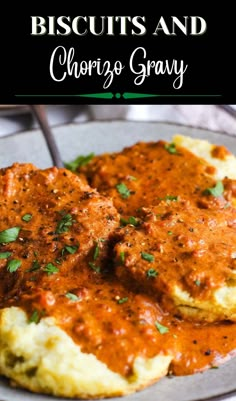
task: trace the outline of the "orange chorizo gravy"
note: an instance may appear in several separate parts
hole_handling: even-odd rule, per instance
[[[0,244],[0,255],[8,251],[9,256],[0,260],[0,307],[21,306],[27,313],[30,321],[36,322],[45,316],[54,316],[58,325],[66,331],[81,348],[83,352],[92,353],[114,371],[126,376],[131,375],[133,361],[137,356],[152,357],[159,354],[173,356],[169,372],[178,375],[187,375],[218,365],[236,354],[236,323],[225,321],[211,323],[186,320],[157,302],[156,298],[141,285],[130,279],[126,286],[116,277],[113,250],[119,239],[120,218],[127,220],[130,216],[142,220],[138,213],[140,208],[158,204],[164,200],[172,202],[174,197],[188,201],[196,207],[214,211],[214,217],[217,221],[217,210],[221,211],[220,220],[225,207],[230,220],[228,207],[235,192],[235,183],[228,179],[223,180],[224,192],[219,196],[208,195],[206,189],[215,188],[214,169],[204,161],[183,148],[169,147],[164,141],[153,144],[140,143],[118,154],[98,157],[81,169],[82,180],[67,170],[54,168],[41,171],[30,165],[15,165],[8,169],[1,170],[0,193],[1,232],[13,227],[20,227],[19,236],[13,241]],[[8,263],[13,259],[22,263],[16,270]],[[84,182],[84,176],[93,187],[106,196],[101,195]],[[223,149],[215,151],[215,157],[223,157]],[[214,278],[214,266],[211,274]]]

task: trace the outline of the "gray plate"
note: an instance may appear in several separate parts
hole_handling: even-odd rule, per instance
[[[75,124],[57,127],[53,129],[63,160],[68,161],[74,158],[79,154],[98,153],[120,150],[125,146],[129,146],[140,140],[146,141],[162,139],[170,140],[173,134],[179,133],[202,139],[207,139],[213,143],[226,145],[230,150],[236,154],[236,137],[199,129],[161,123],[141,123],[113,121],[115,122],[91,122],[79,125]],[[209,399],[226,400],[236,400],[236,358],[217,369],[213,369],[201,374],[185,377],[167,378],[141,392],[122,398],[123,401],[193,401]],[[31,162],[41,168],[51,166],[51,161],[41,131],[35,130],[0,139],[0,167],[5,167],[16,161],[21,162]],[[10,388],[7,380],[0,378],[0,401],[54,401],[53,397],[32,394],[23,390]],[[113,397],[113,401],[122,399]]]

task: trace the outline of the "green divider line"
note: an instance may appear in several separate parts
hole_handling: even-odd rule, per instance
[[[152,94],[136,93],[128,92],[124,92],[123,94],[123,98],[126,99],[144,98],[151,97],[158,97],[162,95],[157,94]]]
[[[86,94],[82,94],[74,95],[78,97],[82,97],[95,98],[112,99],[114,95],[113,94],[112,92],[105,92],[107,93],[102,93]]]
[[[131,99],[146,98],[157,97],[168,98],[166,97],[173,98],[183,98],[206,97],[220,97],[223,95],[215,94],[204,94],[206,95],[200,94],[155,94],[139,93],[129,92],[119,93],[105,92],[104,93],[100,93],[78,94],[69,95],[57,94],[46,94],[48,95],[39,94],[35,95],[31,94],[16,94],[15,97],[33,97],[31,98],[40,97],[63,97],[68,98],[79,97],[90,98],[107,99],[111,99],[115,98],[118,99],[122,98],[127,99]]]
[[[150,94],[140,93],[124,92],[122,96],[123,96],[124,99],[132,99],[139,98],[158,97],[221,97],[221,95],[204,95],[196,94],[198,95],[186,94],[171,94],[167,95],[163,94]]]
[[[85,94],[76,94],[70,95],[64,94],[66,95],[60,94],[45,94],[47,95],[41,94],[34,95],[26,94],[16,94],[15,97],[80,97],[97,98],[112,99],[114,95],[113,94],[112,92],[107,92],[103,93]]]

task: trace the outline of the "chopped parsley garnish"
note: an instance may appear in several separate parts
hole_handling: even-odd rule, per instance
[[[198,286],[202,285],[201,284],[201,283],[199,279],[196,279],[195,281],[195,285]]]
[[[22,215],[22,220],[26,222],[29,222],[32,218],[32,214],[29,213],[25,214],[23,217]]]
[[[169,332],[169,328],[168,328],[165,326],[164,326],[158,322],[156,320],[155,324],[155,328],[156,327],[160,334],[165,334]]]
[[[120,252],[120,259],[122,264],[126,263],[125,262],[125,252]]]
[[[205,190],[204,191],[204,195],[211,195],[215,197],[219,197],[219,196],[223,195],[224,190],[224,186],[222,182],[221,181],[217,181],[216,185],[214,186],[216,187],[208,188]]]
[[[176,147],[177,146],[173,143],[169,143],[171,144],[165,144],[164,148],[171,154],[176,154],[178,153]]]
[[[48,263],[43,270],[46,272],[47,272],[48,275],[51,275],[57,273],[59,270],[56,266],[51,263]]]
[[[0,255],[0,259],[6,259],[12,255],[12,252],[11,252],[5,251],[7,252],[1,252]]]
[[[120,304],[126,303],[128,301],[128,297],[123,297],[125,298],[121,298],[117,300],[117,303]]]
[[[178,201],[178,196],[166,195],[164,198],[164,200],[169,201]]]
[[[116,188],[119,193],[123,199],[127,199],[131,194],[130,190],[127,187],[124,183],[120,183],[116,185]]]
[[[103,238],[99,238],[98,241],[99,242],[103,242],[103,243],[107,241],[107,240]]]
[[[131,181],[137,181],[137,178],[131,175],[130,174],[127,178]]]
[[[16,272],[19,267],[20,267],[22,262],[21,261],[16,259],[14,259],[10,260],[7,264],[7,270],[11,273]]]
[[[40,265],[38,261],[39,260],[34,260],[32,263],[31,269],[30,267],[27,271],[26,269],[26,272],[30,272],[34,271],[39,270],[41,266]]]
[[[170,236],[174,234],[173,233],[172,231],[168,231],[168,233],[166,233]]]
[[[89,264],[89,267],[97,273],[100,273],[101,272],[101,268],[97,266],[92,262],[87,263]]]
[[[149,269],[146,273],[147,277],[152,278],[154,278],[158,276],[158,271],[154,269]]]
[[[65,167],[73,172],[74,172],[79,168],[87,164],[91,161],[94,156],[94,153],[91,153],[86,156],[79,156],[74,160],[70,162],[65,162],[64,165]]]
[[[160,200],[163,200],[167,202],[169,204],[170,202],[174,202],[178,201],[178,196],[166,195],[166,196],[162,198],[162,197],[157,198]]]
[[[65,245],[61,252],[62,256],[63,256],[65,252],[69,252],[67,253],[72,254],[76,253],[77,249],[78,251],[78,246],[76,245],[73,246],[69,245]]]
[[[94,251],[93,258],[94,261],[98,258],[100,251],[99,245],[97,241],[96,243]]]
[[[121,218],[120,221],[121,225],[123,226],[130,225],[128,224],[135,226],[136,228],[139,224],[138,220],[135,217],[131,216],[127,219]]]
[[[72,301],[75,302],[81,300],[79,299],[81,298],[76,295],[72,293],[68,292],[65,294],[66,298],[67,298]]]
[[[164,215],[160,213],[156,214],[157,219],[158,218],[160,218]]]
[[[39,312],[36,310],[34,310],[30,317],[29,316],[28,323],[33,323],[38,324],[40,320]]]
[[[21,227],[14,227],[10,228],[0,232],[0,243],[7,243],[14,242],[18,237]]]
[[[70,214],[63,214],[61,219],[57,224],[56,230],[55,233],[57,234],[61,234],[68,231],[69,229],[69,227],[71,227],[73,223],[72,215]]]
[[[141,255],[142,259],[146,260],[144,261],[153,262],[155,259],[155,257],[151,254],[143,252],[141,252]]]

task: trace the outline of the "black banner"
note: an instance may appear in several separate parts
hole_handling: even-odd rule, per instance
[[[211,104],[236,103],[235,58],[234,53],[233,28],[229,21],[229,15],[222,12],[212,15],[202,12],[191,14],[162,14],[131,16],[101,16],[77,15],[80,13],[52,14],[40,13],[38,9],[36,14],[25,14],[17,16],[11,30],[11,36],[3,43],[2,50],[0,103],[25,104],[42,103],[46,104],[83,103],[106,103],[124,104],[128,103],[163,104]]]

